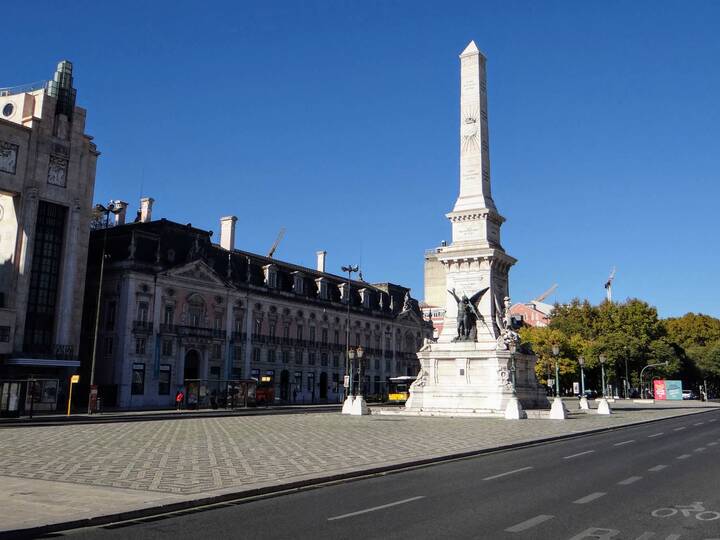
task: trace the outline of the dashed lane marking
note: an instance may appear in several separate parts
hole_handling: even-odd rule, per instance
[[[615,443],[614,446],[620,446],[628,444],[635,442],[635,440],[626,440],[628,441],[618,442],[620,443]]]
[[[503,477],[521,472],[528,470],[533,469],[532,465],[527,467],[525,467],[509,471],[495,475],[484,478],[483,477],[483,481],[486,481],[495,479]]]
[[[699,447],[695,449],[694,448],[694,452],[701,452],[706,450],[706,448],[704,447]]]
[[[590,450],[586,451],[571,455],[563,457],[563,459],[570,459],[595,452],[595,450]]]
[[[699,422],[692,424],[695,426],[699,426],[704,424],[704,422]]]
[[[505,532],[521,532],[531,528],[551,519],[555,517],[551,515],[539,515],[532,518],[505,529]]]
[[[683,427],[674,428],[674,431],[680,431],[686,429],[686,426],[681,426]]]
[[[718,444],[717,442],[713,441],[708,443],[707,442],[707,446],[714,446]]]
[[[358,511],[341,515],[328,518],[328,521],[338,520],[359,515],[383,509],[399,505],[404,504],[424,498],[424,496],[417,496],[414,497],[374,507]]]
[[[602,496],[606,495],[606,492],[595,492],[574,501],[572,502],[575,504],[585,504],[587,503],[595,500],[602,497]]]
[[[657,433],[652,435],[649,435],[648,438],[652,438],[656,437],[661,436],[665,433],[662,432]]]
[[[648,471],[655,472],[657,472],[666,468],[667,468],[667,465],[661,464],[656,466],[655,466],[648,469]]]
[[[679,456],[675,459],[681,460],[686,459],[692,456],[689,454],[684,454]]]
[[[642,477],[638,476],[632,476],[628,478],[619,482],[618,481],[618,485],[629,485],[638,481],[642,479]]]

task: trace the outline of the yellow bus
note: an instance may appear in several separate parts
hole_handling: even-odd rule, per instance
[[[409,398],[409,386],[415,381],[416,377],[412,376],[401,376],[397,377],[393,377],[389,378],[388,395],[388,401],[392,403],[403,403]]]

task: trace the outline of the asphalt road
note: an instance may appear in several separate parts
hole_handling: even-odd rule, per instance
[[[260,539],[432,539],[445,538],[462,539],[641,540],[720,539],[720,411],[666,420],[573,439],[508,451],[252,501],[235,502],[173,515],[60,533],[74,539],[227,538]]]

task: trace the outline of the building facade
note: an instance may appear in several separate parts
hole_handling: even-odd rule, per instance
[[[221,400],[226,381],[252,378],[263,381],[273,389],[276,403],[340,402],[343,396],[348,314],[349,306],[349,347],[365,349],[361,382],[364,395],[383,395],[389,376],[418,374],[417,351],[433,332],[406,288],[389,283],[371,284],[348,279],[325,272],[325,252],[318,252],[318,266],[314,270],[234,248],[235,217],[222,218],[220,244],[212,243],[212,232],[161,219],[151,220],[152,199],[144,199],[136,223],[126,223],[122,213],[114,227],[92,231],[84,322],[84,343],[93,343],[99,269],[104,244],[106,253],[96,351],[96,378],[102,402],[124,408],[171,407],[178,389],[183,389],[188,406],[207,406]],[[85,372],[93,349],[84,354]]]
[[[90,136],[85,133],[86,111],[75,105],[76,90],[73,86],[72,65],[65,60],[58,65],[53,80],[23,87],[0,89],[0,409],[4,412],[22,407],[26,400],[27,385],[22,382],[30,378],[37,378],[37,408],[54,408],[67,383],[67,377],[79,367],[78,352],[89,232],[87,226],[91,213],[98,151]]]
[[[549,325],[551,314],[554,306],[536,301],[514,304],[510,310],[512,317],[525,325],[533,327],[545,327]]]

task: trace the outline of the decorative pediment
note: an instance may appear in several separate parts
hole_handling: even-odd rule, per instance
[[[205,262],[197,260],[176,268],[169,270],[165,275],[170,278],[179,278],[203,283],[207,285],[223,286],[227,286],[224,280],[208,265]]]

